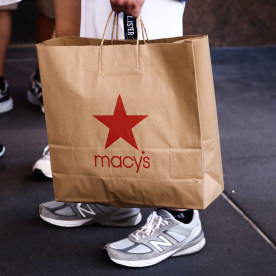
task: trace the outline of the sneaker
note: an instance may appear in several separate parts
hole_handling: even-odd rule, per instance
[[[64,227],[77,227],[90,224],[98,224],[107,226],[122,227],[127,227],[134,226],[140,223],[142,217],[139,208],[120,208],[102,205],[98,204],[80,203],[67,203],[63,202],[49,201],[51,202],[42,203],[39,207],[39,213],[42,220],[54,225]]]
[[[43,114],[44,112],[43,99],[42,94],[41,81],[40,76],[39,69],[36,69],[31,75],[29,88],[27,92],[27,100],[32,104],[39,106],[41,106],[41,110]]]
[[[13,110],[13,100],[10,95],[9,92],[9,87],[8,83],[4,77],[0,76],[0,113],[2,113],[10,111],[12,108]]]
[[[5,151],[5,146],[1,144],[0,145],[0,157],[4,155]]]
[[[144,267],[156,264],[170,257],[179,256],[190,254],[200,251],[205,246],[205,239],[202,230],[198,211],[194,209],[193,220],[188,224],[181,223],[177,220],[167,211],[163,209],[160,209],[156,212],[154,212],[149,216],[145,225],[136,231],[132,233],[125,239],[112,243],[106,245],[105,248],[110,259],[114,262],[118,264],[130,267]]]
[[[47,177],[48,178],[52,178],[52,172],[51,167],[49,150],[49,146],[47,145],[44,150],[43,152],[43,156],[35,163],[32,170],[34,175],[43,176]]]

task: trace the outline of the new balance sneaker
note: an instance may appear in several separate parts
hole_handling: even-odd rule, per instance
[[[107,226],[120,227],[127,227],[134,226],[140,223],[142,217],[139,208],[120,208],[102,205],[98,204],[78,203],[67,203],[63,202],[49,201],[51,202],[42,203],[39,207],[39,213],[41,218],[45,221],[49,223],[57,226],[66,227],[77,227],[90,224],[98,224]]]
[[[9,91],[9,87],[8,83],[4,77],[2,76],[0,76],[0,113],[2,113],[10,111],[13,107],[13,100],[10,95]]]
[[[5,146],[1,144],[0,145],[0,157],[4,155],[5,151]]]
[[[48,145],[44,148],[43,155],[39,160],[37,160],[33,167],[33,171],[32,169],[34,175],[44,176],[48,178],[52,178],[52,173],[50,159],[49,147]]]
[[[105,247],[109,257],[112,261],[118,264],[130,267],[144,267],[156,264],[170,257],[179,256],[190,254],[200,251],[205,246],[205,239],[202,230],[198,211],[194,210],[192,221],[188,224],[185,224],[178,221],[167,211],[163,209],[160,209],[156,212],[154,212],[149,216],[145,225],[136,231],[132,233],[126,238],[117,242],[107,244]]]
[[[41,106],[41,110],[43,114],[44,112],[43,100],[42,93],[41,82],[39,70],[37,68],[31,75],[29,88],[27,92],[27,100],[32,104],[39,106]]]

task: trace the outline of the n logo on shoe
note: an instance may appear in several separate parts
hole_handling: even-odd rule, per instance
[[[85,213],[92,215],[96,215],[96,214],[91,207],[87,204],[78,203],[77,205],[77,209],[82,216],[85,217],[86,217],[86,214]],[[85,206],[87,208],[82,208]]]
[[[172,243],[164,237],[160,235],[160,236],[157,237],[161,240],[163,241],[150,241],[149,243],[153,245],[158,251],[162,252],[164,251],[163,248],[159,247],[161,246],[165,246],[168,247],[172,246]]]

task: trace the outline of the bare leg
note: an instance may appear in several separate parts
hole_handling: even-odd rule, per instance
[[[56,35],[57,37],[64,36],[78,36],[80,35],[80,31],[81,9],[81,1],[79,0],[67,0],[65,5],[63,0],[54,0],[55,10],[56,23],[55,27]]]
[[[52,38],[55,26],[55,21],[47,17],[41,13],[39,12],[36,25],[36,30],[37,42],[39,43]]]
[[[1,10],[0,13],[0,76],[4,76],[4,67],[7,50],[10,40],[12,28],[11,18],[11,14],[10,11],[6,10]]]

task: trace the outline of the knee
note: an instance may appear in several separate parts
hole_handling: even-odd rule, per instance
[[[80,34],[80,25],[78,24],[74,24],[71,22],[60,21],[56,21],[55,28],[56,35],[57,37],[66,36],[79,36]]]

